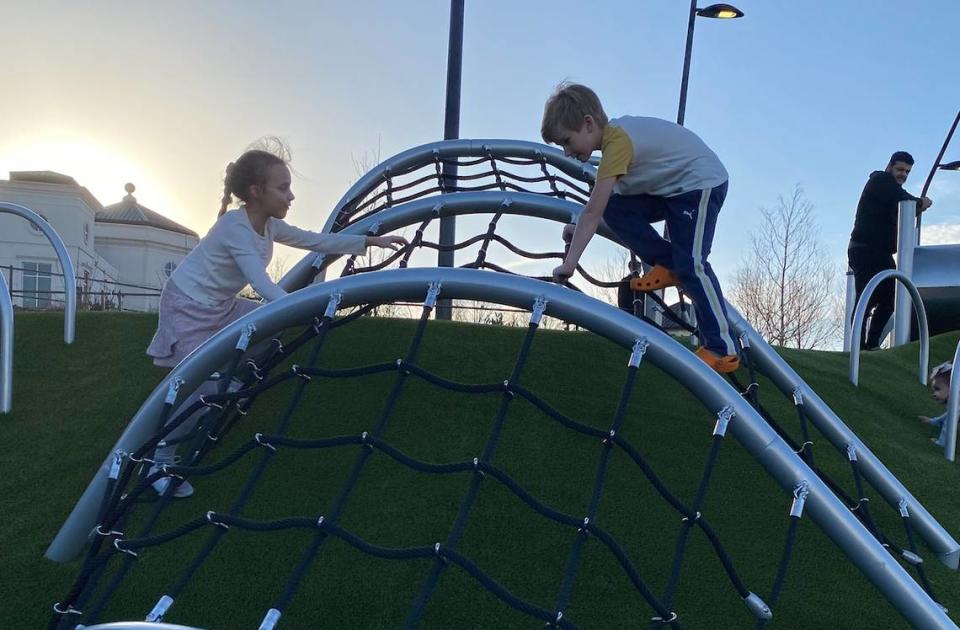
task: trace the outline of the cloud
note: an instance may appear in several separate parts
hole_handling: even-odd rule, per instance
[[[960,224],[936,224],[934,225],[923,225],[921,232],[921,245],[955,244],[960,243]]]

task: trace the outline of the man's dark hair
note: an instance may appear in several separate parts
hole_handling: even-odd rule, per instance
[[[905,151],[898,151],[893,153],[889,161],[888,166],[892,166],[895,162],[903,162],[907,164],[912,166],[914,163],[914,159],[911,154]]]

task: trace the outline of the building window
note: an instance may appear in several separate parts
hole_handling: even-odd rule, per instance
[[[28,308],[48,308],[51,303],[51,292],[52,286],[51,277],[52,267],[51,263],[44,263],[24,262],[22,275],[23,279],[23,307]]]
[[[177,264],[173,262],[168,262],[163,266],[163,271],[166,278],[169,278],[177,267]]]

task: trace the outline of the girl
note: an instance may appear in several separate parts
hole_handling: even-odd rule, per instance
[[[160,301],[158,328],[146,352],[159,367],[174,367],[187,355],[221,329],[259,306],[258,302],[238,297],[237,293],[248,284],[267,302],[286,296],[285,291],[270,279],[265,270],[272,257],[274,241],[315,252],[338,254],[363,254],[368,246],[397,249],[408,244],[402,236],[363,236],[316,233],[291,226],[283,220],[295,196],[291,189],[291,173],[284,158],[265,150],[249,150],[227,167],[223,199],[217,222],[175,270],[163,288]],[[175,446],[157,448],[154,459],[156,466],[174,462]],[[192,495],[192,487],[185,481],[173,491],[179,497]],[[154,488],[163,495],[171,480],[165,477],[154,483]],[[227,211],[227,206],[235,195],[242,203],[239,208]],[[191,423],[186,421],[168,437],[185,433]]]

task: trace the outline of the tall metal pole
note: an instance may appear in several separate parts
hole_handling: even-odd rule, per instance
[[[929,188],[934,175],[941,163],[942,158],[951,140],[960,120],[960,111],[959,109],[957,115],[947,135],[939,153],[925,181],[920,197],[924,198],[927,194]],[[916,221],[917,243],[919,244],[920,229],[922,224],[922,214],[917,214]]]
[[[459,132],[464,16],[464,8],[465,0],[451,0],[448,54],[444,140],[459,139]],[[451,246],[455,243],[456,233],[455,216],[441,217],[440,224],[439,245],[444,246]],[[442,170],[444,189],[448,191],[453,190],[457,184],[458,167],[455,160],[443,161]],[[439,299],[436,314],[437,319],[451,320],[452,316],[452,301],[445,299]],[[454,267],[454,251],[442,251],[438,251],[438,267]]]
[[[684,123],[689,73],[691,58],[693,38],[697,7],[696,6],[697,0],[691,0],[688,22],[688,26],[682,78],[677,120],[677,124],[682,126]]]

